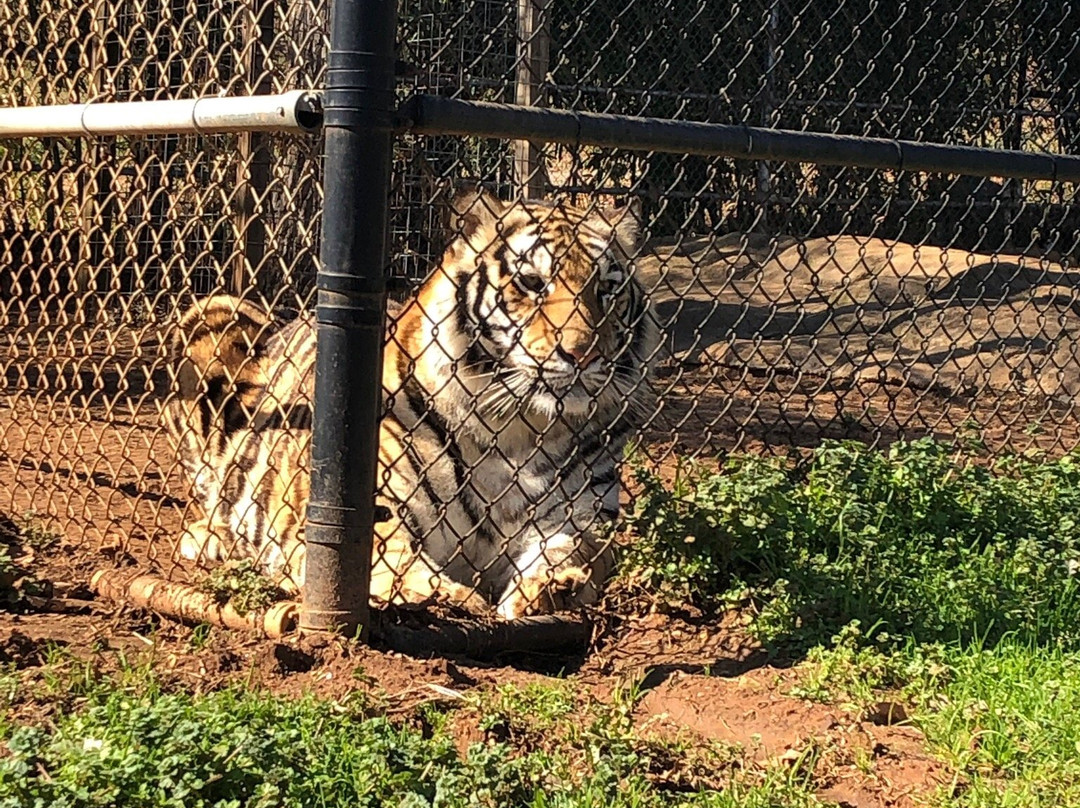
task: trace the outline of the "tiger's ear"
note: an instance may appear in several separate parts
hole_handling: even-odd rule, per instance
[[[469,240],[475,234],[486,228],[493,228],[506,211],[508,205],[486,189],[479,187],[459,189],[450,202],[450,228],[452,237],[463,237]]]
[[[624,206],[603,211],[603,217],[612,229],[613,234],[620,247],[631,257],[637,254],[641,245],[641,234],[643,226],[643,207],[640,198],[634,197]]]

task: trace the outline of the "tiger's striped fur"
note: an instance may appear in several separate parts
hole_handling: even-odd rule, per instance
[[[619,508],[618,464],[626,441],[648,407],[647,378],[659,336],[644,293],[632,274],[638,223],[632,210],[608,216],[544,202],[508,204],[485,193],[454,201],[461,231],[431,276],[391,320],[384,357],[384,414],[380,435],[381,501],[395,516],[377,527],[380,541],[372,594],[382,599],[414,599],[442,592],[475,606],[479,595],[505,618],[594,601],[611,562],[601,527]],[[290,422],[288,414],[311,404],[315,334],[310,317],[302,317],[267,337],[254,337],[255,371],[236,377],[262,385],[250,426],[238,429],[218,415],[229,449],[211,456],[213,486],[203,505],[224,515],[209,519],[207,536],[225,531],[241,555],[257,557],[269,573],[302,581],[302,522],[275,522],[281,503],[291,498],[300,514],[307,495],[307,473],[293,471],[306,463],[308,431]],[[178,401],[175,425],[188,415],[222,410],[216,399],[205,406],[198,396]],[[221,543],[197,534],[181,552],[222,556]],[[209,375],[222,366],[216,354],[199,365]],[[276,465],[288,480],[276,483],[264,471]]]
[[[231,436],[251,423],[266,388],[264,373],[267,366],[266,346],[271,334],[270,317],[255,304],[227,295],[219,295],[193,304],[181,317],[174,334],[171,351],[175,382],[174,396],[164,411],[164,421],[180,463],[200,502],[210,495],[210,474],[227,450]]]

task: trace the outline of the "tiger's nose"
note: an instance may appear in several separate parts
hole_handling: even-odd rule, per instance
[[[600,354],[596,347],[589,343],[583,343],[581,344],[574,344],[567,346],[559,346],[558,350],[563,359],[575,365],[580,369],[584,370],[600,358]]]

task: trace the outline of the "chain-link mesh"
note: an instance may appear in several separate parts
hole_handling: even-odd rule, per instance
[[[52,559],[78,571],[47,570],[39,574],[59,581],[83,580],[93,566],[132,562],[176,576],[182,529],[203,515],[161,416],[176,401],[178,365],[171,345],[182,310],[211,292],[229,292],[277,310],[303,310],[313,287],[321,204],[319,145],[316,139],[258,134],[0,141],[0,311],[4,388],[0,403],[0,453],[4,478],[0,510],[61,537],[71,550]],[[194,96],[264,94],[320,85],[325,56],[324,9],[320,3],[277,3],[260,0],[170,0],[159,4],[117,0],[24,2],[8,3],[0,14],[0,106],[190,98]]]
[[[670,470],[688,456],[709,460],[728,450],[787,453],[839,437],[875,444],[930,435],[998,452],[1036,449],[1058,454],[1076,447],[1079,433],[1073,398],[1078,385],[1075,257],[1079,232],[1072,183],[775,163],[550,144],[425,136],[405,138],[396,178],[399,197],[439,203],[449,185],[480,180],[507,200],[541,196],[588,208],[641,200],[647,233],[632,255],[633,272],[650,298],[664,338],[655,358],[652,405],[635,430],[638,460]],[[740,5],[689,0],[571,3],[548,0],[446,4],[421,0],[404,5],[401,40],[412,69],[408,90],[429,94],[588,111],[1066,154],[1077,149],[1075,102],[1080,75],[1076,9],[1042,2],[893,4],[760,2]],[[409,277],[426,246],[436,264],[442,244],[402,227],[393,268]],[[484,507],[491,456],[477,461],[463,490],[473,492],[483,518],[499,521],[498,506]],[[504,451],[501,460],[516,471],[528,467],[533,455]],[[558,418],[536,444],[559,446]],[[594,415],[609,432],[619,416],[598,406]],[[512,473],[511,501],[530,500]],[[492,239],[513,234],[512,214]],[[406,204],[410,216],[438,207]],[[451,222],[443,243],[461,238]],[[565,493],[562,504],[572,513],[576,497]]]
[[[613,468],[627,446],[661,467],[727,450],[784,452],[836,437],[881,444],[901,437],[962,435],[992,450],[1064,452],[1077,446],[1077,214],[1072,183],[828,167],[456,137],[403,135],[398,142],[391,199],[395,306],[387,339],[389,424],[383,427],[384,568],[375,570],[379,595],[422,597],[434,578],[472,605],[475,595],[509,615],[585,590],[607,562],[602,540],[617,492]],[[182,391],[182,364],[168,341],[187,306],[217,291],[243,296],[257,308],[244,350],[284,358],[256,383],[269,402],[236,399],[242,361],[212,417],[273,433],[259,448],[284,484],[285,513],[301,511],[307,472],[271,460],[303,453],[310,408],[311,296],[321,200],[317,141],[262,135],[1,142],[0,303],[5,318],[0,448],[10,481],[0,509],[33,511],[80,548],[108,547],[175,574],[185,525],[208,528],[185,553],[203,558],[252,552],[252,531],[290,532],[290,524],[204,523],[206,481],[177,461],[161,415]],[[544,0],[409,0],[399,5],[400,97],[417,92],[504,103],[1070,154],[1078,149],[1079,12],[1046,2],[901,4],[600,0],[583,4]],[[325,9],[314,3],[239,2],[22,1],[0,18],[0,100],[11,105],[265,93],[322,85]],[[645,316],[631,304],[638,290],[651,304],[660,344],[631,344]],[[640,238],[616,238],[619,210],[634,199],[642,205]],[[535,370],[531,381],[504,365],[526,342]],[[452,198],[454,189],[479,182],[493,195]],[[199,436],[173,424],[173,445]],[[558,201],[554,208],[522,205],[524,197]],[[204,395],[213,369],[195,368]],[[515,339],[498,347],[500,327]]]
[[[1078,236],[1073,184],[746,161],[547,145],[534,164],[547,194],[579,200],[640,198],[645,202],[650,237],[638,265],[665,328],[668,350],[658,369],[661,411],[654,423],[670,444],[685,450],[806,446],[830,436],[876,441],[930,433],[982,432],[993,448],[1022,450],[1032,444],[1062,452],[1075,446],[1072,265]],[[763,0],[750,6],[687,1],[573,4],[526,0],[498,4],[518,27],[527,12],[536,16],[527,42],[513,40],[518,59],[504,62],[506,22],[479,38],[469,32],[476,19],[502,18],[484,2],[441,15],[442,48],[433,64],[417,26],[402,35],[419,67],[413,85],[421,91],[481,100],[513,100],[529,82],[534,104],[560,108],[1069,154],[1077,148],[1076,98],[1080,67],[1076,9],[1044,3],[812,4]],[[531,179],[505,170],[517,143],[459,140],[459,155],[426,157],[420,141],[411,174],[482,179],[507,194],[529,187]],[[522,66],[539,51],[547,64]]]

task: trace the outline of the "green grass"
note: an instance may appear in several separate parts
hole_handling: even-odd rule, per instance
[[[965,777],[969,786],[952,804],[963,806],[1080,806],[1080,657],[1054,649],[1038,648],[1024,643],[1005,642],[989,650],[970,649],[952,655],[949,681],[938,692],[929,694],[918,720],[936,750],[950,760]]]
[[[1068,806],[1080,805],[1080,654],[1035,645],[1008,637],[989,648],[977,645],[919,646],[914,644],[885,652],[858,646],[848,634],[829,649],[816,648],[798,668],[801,683],[791,690],[792,695],[861,707],[882,697],[908,705],[909,720],[925,732],[929,750],[946,762],[955,773],[955,783],[943,788],[931,805],[965,808]]]
[[[622,577],[675,609],[689,603],[708,612],[746,601],[755,613],[754,629],[765,641],[807,648],[822,643],[855,619],[867,630],[926,643],[1014,635],[1080,648],[1080,463],[1074,455],[1051,462],[1009,457],[987,468],[941,444],[926,440],[897,444],[884,452],[849,443],[829,443],[816,450],[809,460],[792,469],[777,460],[748,457],[731,458],[718,473],[686,465],[670,487],[642,468],[636,474],[643,491],[628,522],[635,535],[624,560]]]
[[[504,688],[464,701],[459,711],[476,710],[487,719],[487,737],[460,754],[454,740],[452,714],[430,706],[417,711],[416,720],[394,721],[372,712],[364,699],[345,702],[282,698],[258,691],[231,689],[200,696],[164,691],[149,668],[101,679],[84,666],[53,667],[54,681],[21,686],[14,674],[0,679],[0,692],[12,705],[42,698],[55,708],[48,720],[0,722],[0,736],[6,748],[0,759],[0,806],[328,806],[683,806],[814,805],[811,791],[787,771],[741,772],[725,749],[698,749],[688,758],[682,748],[637,737],[625,709],[596,707],[571,717],[568,689]],[[695,786],[691,774],[708,775],[710,783]],[[508,723],[516,724],[517,737],[505,731]],[[676,784],[673,771],[688,775]]]
[[[643,492],[629,521],[632,538],[620,567],[623,582],[651,594],[662,605],[676,610],[690,604],[708,614],[740,604],[753,615],[752,629],[766,642],[803,658],[793,696],[847,705],[857,711],[880,699],[904,704],[913,722],[924,730],[930,749],[950,764],[956,780],[938,794],[934,805],[971,808],[1080,805],[1080,477],[1080,458],[1005,457],[987,466],[974,462],[978,444],[963,436],[958,448],[924,440],[876,451],[851,443],[828,443],[794,467],[779,460],[735,456],[716,471],[685,464],[671,486],[641,468],[636,473]]]

